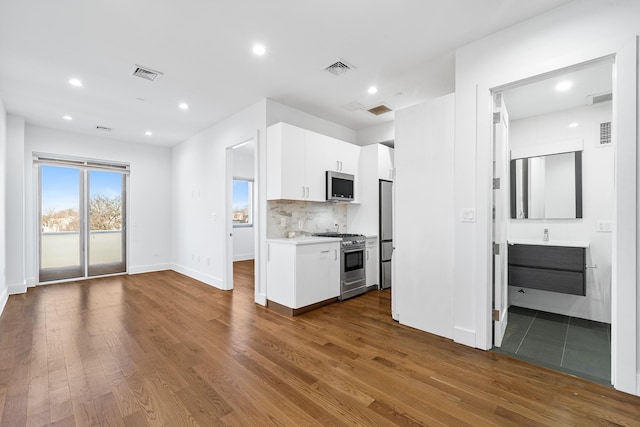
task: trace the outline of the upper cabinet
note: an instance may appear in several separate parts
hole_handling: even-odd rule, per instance
[[[394,157],[394,150],[391,148],[381,144],[377,144],[378,164],[378,179],[393,181],[394,179]]]
[[[360,147],[346,142],[281,122],[267,128],[267,200],[274,200],[280,199],[310,201],[326,201],[326,178],[325,171],[330,170],[357,175],[360,151]]]
[[[358,175],[358,170],[360,151],[360,146],[352,144],[333,138],[320,135],[323,144],[326,148],[327,158],[326,169],[354,175]]]

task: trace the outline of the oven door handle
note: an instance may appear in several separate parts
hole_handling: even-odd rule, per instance
[[[344,250],[341,251],[346,254],[347,253],[352,253],[362,251],[364,251],[365,248],[364,247],[360,248],[359,248]]]
[[[349,286],[356,283],[365,281],[365,279],[361,278],[360,279],[356,279],[348,282],[346,281],[343,282],[344,285]]]

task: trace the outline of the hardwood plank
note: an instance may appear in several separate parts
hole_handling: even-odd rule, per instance
[[[637,426],[640,418],[640,399],[603,386],[496,354],[473,349],[396,323],[390,316],[390,291],[375,291],[290,318],[253,303],[253,262],[234,263],[235,288],[232,292],[218,290],[172,271],[107,278],[30,288],[26,294],[11,296],[0,319],[0,425],[74,425],[160,426],[171,425],[271,425],[275,426],[358,425],[588,426],[593,425]]]

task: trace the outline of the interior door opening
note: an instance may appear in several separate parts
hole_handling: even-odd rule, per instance
[[[35,162],[38,167],[39,189],[38,207],[39,213],[39,283],[75,279],[127,272],[126,240],[126,194],[128,166],[73,159],[59,159],[36,155]]]
[[[603,59],[506,86],[494,90],[493,166],[494,178],[492,235],[494,242],[493,272],[494,350],[515,357],[611,386],[612,266],[612,236],[614,216],[615,141],[611,131],[613,119],[613,57]],[[573,267],[562,259],[545,260],[540,248],[557,248],[558,253],[574,253],[584,247],[584,261]],[[584,283],[584,292],[574,290],[573,283]],[[519,254],[538,254],[527,259]]]
[[[228,191],[227,204],[228,232],[227,237],[227,289],[232,289],[236,292],[241,292],[251,296],[255,295],[255,246],[257,227],[255,203],[257,199],[255,181],[255,140],[252,139],[236,145],[227,149],[227,169]]]

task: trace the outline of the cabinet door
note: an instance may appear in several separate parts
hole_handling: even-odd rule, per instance
[[[366,283],[368,287],[378,285],[379,281],[379,271],[378,258],[377,241],[375,238],[371,242],[368,238],[366,249]]]
[[[305,184],[305,130],[289,125],[282,123],[281,164],[281,198],[293,200],[305,200],[306,193]]]
[[[296,283],[295,308],[299,308],[325,300],[329,298],[334,254],[331,244],[311,244],[307,245],[298,245],[296,256]]]
[[[336,171],[356,175],[359,168],[360,147],[354,144],[348,143],[335,138],[325,136],[324,139],[323,144],[326,148],[327,156],[327,161],[326,166],[327,170]]]
[[[359,170],[359,158],[361,149],[359,146],[349,143],[340,141],[340,159],[341,171],[345,173],[352,174],[357,177]]]
[[[295,274],[294,265],[296,257],[295,246],[288,244],[267,243],[267,299],[288,307],[293,307],[295,303]]]
[[[383,145],[378,144],[378,178],[385,180],[393,180],[393,149]]]
[[[305,138],[306,136],[304,161],[305,165],[305,183],[308,188],[308,192],[306,200],[313,201],[326,201],[326,161],[327,151],[323,143],[324,136],[310,131],[305,131]]]

